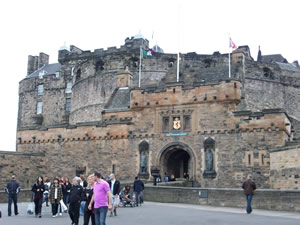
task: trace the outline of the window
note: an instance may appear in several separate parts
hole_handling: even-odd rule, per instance
[[[66,109],[65,107],[66,112],[70,112],[71,108],[71,98],[67,98],[66,101]]]
[[[44,91],[44,87],[41,83],[41,85],[38,85],[38,96],[42,96]]]
[[[115,173],[116,165],[114,163],[112,166],[112,173]]]
[[[263,69],[263,73],[266,78],[274,79],[273,73],[269,68],[265,67]]]
[[[42,114],[43,110],[43,102],[37,102],[37,112],[38,116],[40,114]]]
[[[45,72],[47,71],[43,70],[39,72],[39,79],[43,79],[43,76],[47,73]]]
[[[190,130],[191,128],[190,116],[184,116],[184,130]]]
[[[251,165],[251,154],[249,154],[248,157],[248,164]]]
[[[164,117],[163,120],[163,128],[162,126],[163,132],[169,132],[169,117]]]
[[[79,80],[81,76],[81,69],[78,69],[76,73],[76,80]]]
[[[66,88],[65,93],[72,93],[72,82],[68,82]]]
[[[56,78],[60,78],[60,72],[58,71],[56,73],[55,72]]]
[[[264,161],[265,155],[263,154],[261,155],[262,165],[264,165]]]

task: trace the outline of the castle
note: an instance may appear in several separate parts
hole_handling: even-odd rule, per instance
[[[154,53],[142,59],[140,65],[140,49],[149,49],[149,41],[138,35],[127,39],[124,45],[119,48],[97,49],[93,51],[84,51],[75,46],[63,47],[59,50],[58,63],[48,64],[49,56],[41,52],[39,56],[29,56],[27,76],[19,83],[19,107],[17,133],[17,152],[0,152],[1,185],[5,183],[11,174],[16,174],[23,187],[29,187],[40,173],[51,178],[56,175],[63,176],[86,175],[96,170],[101,171],[104,175],[114,172],[120,180],[132,180],[137,174],[144,179],[152,179],[151,172],[159,172],[162,177],[173,174],[177,178],[182,178],[185,173],[189,173],[190,179],[202,187],[240,187],[241,182],[249,173],[253,174],[259,188],[298,188],[300,154],[300,68],[297,62],[290,63],[280,55],[262,55],[260,51],[256,62],[251,56],[249,46],[241,46],[231,54],[231,78],[228,74],[229,55],[215,52],[211,55],[204,55],[193,52],[180,55],[179,66],[179,80],[177,80],[177,54],[167,54],[157,45],[153,47]]]

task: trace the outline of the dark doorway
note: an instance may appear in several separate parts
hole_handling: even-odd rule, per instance
[[[190,158],[189,154],[185,151],[181,149],[179,149],[174,151],[173,151],[166,155],[166,172],[168,175],[172,175],[172,173],[175,177],[176,178],[183,178],[183,174],[189,172],[189,162]]]

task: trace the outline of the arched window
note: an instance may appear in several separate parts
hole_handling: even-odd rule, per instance
[[[273,72],[271,71],[272,70],[266,67],[263,68],[263,73],[264,77],[272,79],[274,79]]]

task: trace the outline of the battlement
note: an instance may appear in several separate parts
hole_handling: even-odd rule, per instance
[[[234,102],[239,103],[241,98],[241,93],[240,82],[236,81],[229,81],[227,82],[221,82],[217,84],[203,85],[189,89],[184,89],[182,85],[178,84],[175,86],[171,86],[167,87],[165,91],[161,92],[157,91],[149,91],[141,89],[136,89],[131,91],[131,95],[130,108],[133,109],[144,107],[152,107],[174,105],[197,104],[202,103],[227,102]]]

